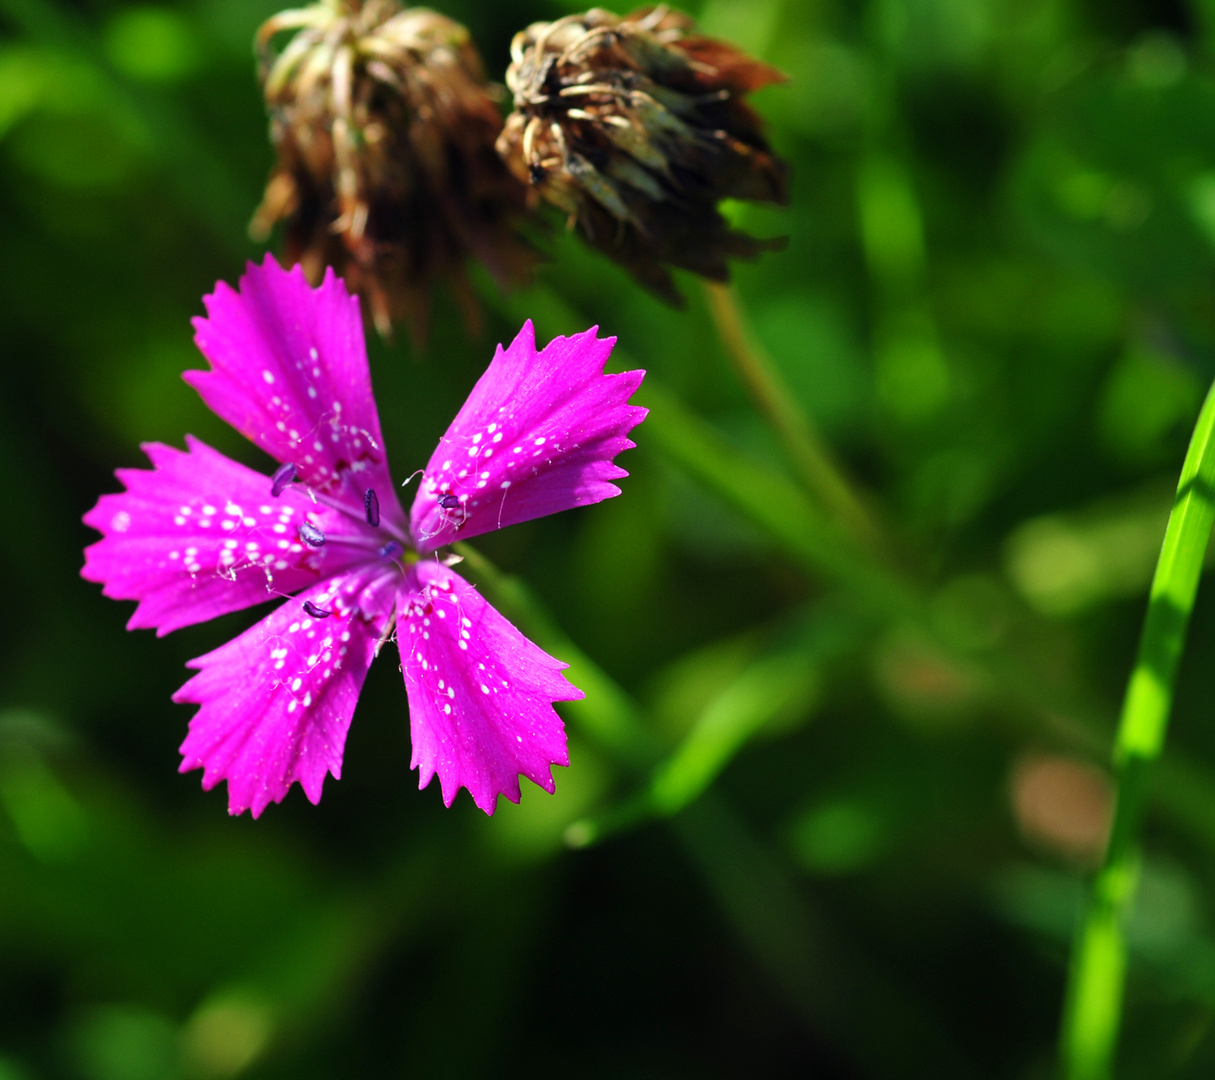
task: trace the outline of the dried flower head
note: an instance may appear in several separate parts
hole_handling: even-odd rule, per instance
[[[300,9],[281,12],[264,23],[256,38],[277,163],[250,229],[255,238],[265,239],[276,222],[286,219],[286,255],[316,284],[327,264],[333,266],[364,299],[380,332],[387,335],[393,322],[404,319],[419,338],[425,335],[432,278],[445,277],[474,326],[480,318],[462,267],[467,256],[476,256],[503,287],[524,281],[537,258],[516,230],[526,210],[526,190],[504,167],[493,149],[502,119],[471,38],[464,26],[425,8],[402,9],[396,0],[323,0]],[[297,31],[277,56],[271,49],[272,39],[287,29]]]
[[[783,242],[759,240],[730,228],[717,206],[725,198],[785,203],[786,168],[766,144],[759,115],[741,99],[746,93],[784,79],[780,73],[722,41],[700,36],[691,18],[662,6],[621,17],[601,9],[531,26],[514,37],[507,83],[514,96],[514,108],[498,141],[498,150],[513,172],[541,198],[563,210],[591,243],[625,266],[641,282],[669,302],[680,303],[667,263],[722,282],[728,278],[728,257],[752,257]]]

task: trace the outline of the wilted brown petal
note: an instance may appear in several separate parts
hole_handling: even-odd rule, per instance
[[[719,282],[728,279],[728,259],[751,256],[782,245],[781,240],[759,240],[730,228],[717,207],[724,198],[786,203],[786,168],[766,143],[761,119],[741,96],[784,78],[780,73],[724,42],[700,36],[688,16],[660,6],[620,17],[601,9],[533,25],[515,36],[507,79],[515,104],[498,141],[498,150],[514,174],[538,198],[562,210],[588,241],[625,266],[642,283],[671,303],[682,303],[667,266],[678,266]]]
[[[500,113],[466,28],[425,8],[402,9],[394,0],[332,0],[273,16],[257,34],[263,85],[278,159],[250,228],[255,238],[266,239],[275,224],[283,221],[285,254],[316,281],[331,264],[363,298],[381,333],[388,334],[394,322],[405,320],[418,339],[425,336],[433,280],[445,279],[475,329],[480,316],[463,268],[467,257],[478,258],[503,288],[526,281],[537,257],[518,230],[527,213],[527,192],[496,156],[494,142],[502,127]],[[272,52],[272,42],[283,31],[295,32],[279,52]]]

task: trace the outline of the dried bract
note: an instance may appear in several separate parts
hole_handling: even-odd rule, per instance
[[[730,228],[717,207],[723,198],[786,203],[786,168],[765,142],[761,117],[742,99],[745,94],[784,78],[780,73],[724,42],[701,36],[690,17],[660,6],[621,17],[601,9],[533,25],[515,36],[507,81],[515,106],[498,141],[498,151],[517,177],[528,184],[534,196],[560,208],[591,243],[622,264],[645,285],[672,304],[682,302],[666,266],[679,266],[714,280],[727,281],[729,257],[752,257],[783,242],[759,240]]]
[[[363,298],[382,334],[403,318],[418,337],[425,337],[432,280],[445,277],[473,324],[479,317],[463,268],[467,256],[479,258],[502,287],[524,282],[537,258],[516,230],[526,212],[526,192],[493,152],[502,119],[471,38],[462,25],[425,8],[402,8],[393,0],[325,0],[300,9],[281,12],[264,23],[257,36],[261,74],[278,160],[250,229],[255,238],[265,239],[276,222],[285,220],[286,258],[302,264],[309,279],[318,283],[326,265],[332,265]],[[282,31],[296,31],[280,53],[272,51],[272,42]]]

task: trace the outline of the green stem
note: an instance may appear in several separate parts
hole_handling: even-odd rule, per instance
[[[735,291],[731,286],[705,281],[705,289],[716,329],[726,353],[756,406],[781,443],[807,491],[821,503],[828,515],[838,520],[853,537],[872,547],[878,546],[879,533],[869,512],[831,456],[806,413],[798,407],[792,392],[771,360],[755,340],[747,324]]]
[[[650,444],[675,464],[737,507],[785,550],[813,572],[823,573],[848,587],[874,608],[890,615],[914,618],[923,609],[921,593],[873,556],[872,552],[857,548],[838,525],[821,514],[800,489],[781,474],[750,461],[657,381],[649,378],[633,399],[651,410],[644,432]]]
[[[1202,407],[1183,466],[1176,498],[1154,577],[1137,660],[1129,680],[1114,749],[1117,791],[1114,818],[1104,860],[1092,887],[1085,918],[1075,945],[1062,1029],[1061,1052],[1067,1080],[1105,1080],[1110,1077],[1121,1015],[1126,961],[1125,923],[1138,879],[1139,857],[1138,835],[1152,767],[1163,748],[1177,673],[1215,515],[1215,386]]]

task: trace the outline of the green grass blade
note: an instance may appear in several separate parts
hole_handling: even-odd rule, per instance
[[[749,665],[703,708],[685,737],[666,758],[656,765],[647,783],[620,802],[571,825],[566,838],[571,847],[584,847],[649,820],[674,815],[701,796],[750,740],[777,717],[811,711],[821,684],[820,650],[803,644],[764,656]]]
[[[810,707],[819,690],[820,672],[803,648],[763,658],[749,668],[707,707],[676,751],[657,769],[651,785],[651,796],[660,813],[671,814],[682,808],[703,793],[738,752],[763,726],[782,713],[804,711]]]
[[[1104,861],[1094,881],[1085,919],[1077,939],[1064,1015],[1061,1046],[1065,1075],[1071,1080],[1103,1080],[1110,1076],[1121,1017],[1127,951],[1123,929],[1138,878],[1138,835],[1151,769],[1163,748],[1178,668],[1215,515],[1215,386],[1202,406],[1186,457],[1152,586],[1137,659],[1128,685],[1114,748],[1117,788],[1114,819]]]

